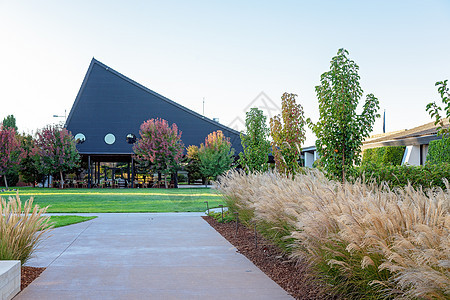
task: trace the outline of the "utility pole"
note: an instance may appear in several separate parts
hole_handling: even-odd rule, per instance
[[[205,99],[203,96],[203,117],[205,114],[204,109],[205,103]]]

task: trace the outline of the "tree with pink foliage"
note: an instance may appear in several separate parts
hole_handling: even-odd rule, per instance
[[[64,184],[63,173],[71,170],[78,166],[80,159],[80,157],[76,148],[74,139],[70,132],[67,129],[49,125],[37,132],[36,146],[41,157],[42,163],[47,173],[52,174],[59,173],[61,177],[61,183],[60,187],[63,188]]]
[[[16,130],[12,127],[3,127],[3,123],[0,127],[0,175],[2,175],[4,179],[5,187],[8,188],[7,178],[6,177],[7,171],[19,165],[23,155],[21,150],[19,141],[16,134]]]
[[[137,160],[142,163],[148,163],[152,170],[164,174],[165,187],[167,188],[167,175],[176,171],[183,153],[184,145],[181,139],[181,133],[175,123],[170,126],[166,120],[158,118],[156,119],[151,119],[143,123],[140,127],[140,132],[141,138],[136,143],[133,148]]]

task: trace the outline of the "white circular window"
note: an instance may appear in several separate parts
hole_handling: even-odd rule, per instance
[[[109,133],[106,135],[105,135],[104,139],[105,143],[109,144],[110,145],[114,143],[116,138],[115,137],[113,134]]]
[[[79,133],[77,134],[76,134],[74,138],[76,143],[76,144],[80,144],[84,143],[84,142],[86,139],[84,134],[80,133]]]

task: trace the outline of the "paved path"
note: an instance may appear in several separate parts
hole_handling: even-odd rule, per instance
[[[200,213],[124,214],[97,214],[98,218],[87,222],[55,229],[27,265],[48,267],[40,276],[14,299],[223,299],[292,299],[289,295],[241,254],[236,253],[236,249],[202,219]]]

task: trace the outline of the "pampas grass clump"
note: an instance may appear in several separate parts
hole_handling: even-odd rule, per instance
[[[31,198],[24,203],[22,208],[22,203],[18,194],[14,197],[9,197],[8,201],[1,197],[0,204],[0,260],[20,260],[23,265],[30,257],[42,239],[44,234],[50,230],[49,223],[49,216],[42,216],[46,212],[47,207],[41,209],[37,205],[33,205],[33,198]]]
[[[289,237],[290,245],[289,251],[293,258],[308,262],[317,275],[325,281],[334,293],[355,299],[415,298],[434,299],[448,299],[450,295],[450,194],[448,181],[444,179],[446,190],[439,188],[425,191],[408,186],[401,189],[392,190],[386,185],[364,184],[359,181],[355,183],[341,183],[329,180],[317,170],[309,170],[293,179],[277,173],[256,173],[247,175],[242,172],[231,171],[219,179],[217,187],[223,194],[227,204],[248,222],[252,221],[285,238]]]

